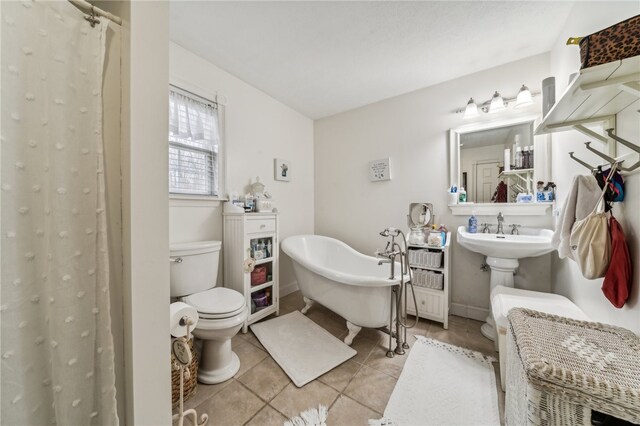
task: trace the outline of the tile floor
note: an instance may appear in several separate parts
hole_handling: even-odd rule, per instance
[[[239,333],[232,341],[233,349],[240,358],[241,368],[234,378],[218,385],[199,385],[196,394],[185,403],[185,408],[196,408],[199,413],[208,413],[210,425],[248,425],[257,426],[282,425],[285,420],[319,404],[329,406],[328,426],[344,426],[367,425],[369,419],[381,417],[408,355],[386,358],[388,335],[377,330],[363,329],[355,339],[352,346],[358,353],[355,357],[301,388],[297,388],[265,350],[250,330],[247,334]],[[480,322],[450,315],[448,330],[443,329],[442,324],[422,319],[415,328],[408,330],[408,335],[422,335],[452,344],[479,351],[498,358],[492,343],[480,334]],[[316,303],[308,313],[308,317],[337,337],[344,338],[347,333],[344,319]],[[301,309],[304,305],[301,294],[296,292],[281,299],[280,315]],[[501,414],[504,406],[504,393],[498,391]],[[499,384],[498,366],[496,362],[496,380]],[[415,339],[408,338],[410,346]]]

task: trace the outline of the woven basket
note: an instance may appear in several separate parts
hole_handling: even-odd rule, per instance
[[[198,359],[197,353],[194,347],[193,338],[189,340],[189,347],[193,355],[192,360],[188,368],[190,373],[190,377],[184,379],[183,388],[183,397],[185,402],[196,393],[197,385]],[[171,378],[172,384],[172,408],[178,407],[179,402],[180,390],[180,370],[175,370],[172,368]],[[171,354],[171,364],[173,367],[173,364],[176,360],[173,354]]]

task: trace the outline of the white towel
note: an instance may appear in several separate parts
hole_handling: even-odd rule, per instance
[[[552,241],[553,246],[557,249],[560,258],[570,257],[573,261],[569,242],[572,228],[575,222],[583,219],[593,211],[600,197],[602,191],[599,186],[595,177],[591,175],[579,175],[574,177],[568,195],[566,199],[556,226]]]

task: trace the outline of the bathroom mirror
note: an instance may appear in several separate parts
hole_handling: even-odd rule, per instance
[[[450,185],[458,188],[465,187],[467,202],[476,204],[515,203],[518,193],[525,192],[535,193],[536,181],[542,181],[546,184],[550,179],[550,149],[547,135],[537,136],[533,133],[537,124],[537,117],[529,116],[502,121],[471,124],[450,131]],[[529,164],[518,164],[517,170],[515,154],[518,146],[523,153],[526,146],[528,156],[529,150],[533,147],[533,167]],[[508,159],[510,171],[505,171],[505,148],[510,150]]]
[[[432,221],[432,204],[428,203],[410,203],[410,212],[408,216],[408,224],[410,228],[424,228],[430,225]]]

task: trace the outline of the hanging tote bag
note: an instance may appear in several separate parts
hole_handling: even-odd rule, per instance
[[[593,210],[589,215],[580,221],[576,221],[572,228],[570,236],[570,246],[572,257],[578,265],[584,277],[588,279],[592,279],[604,277],[608,268],[611,256],[611,239],[610,239],[608,214],[601,209],[601,203],[608,186],[605,185],[600,197]]]
[[[631,260],[623,229],[615,218],[611,215],[610,226],[612,244],[611,261],[601,288],[606,298],[617,308],[622,308],[628,299],[630,295],[632,287],[633,272]]]

